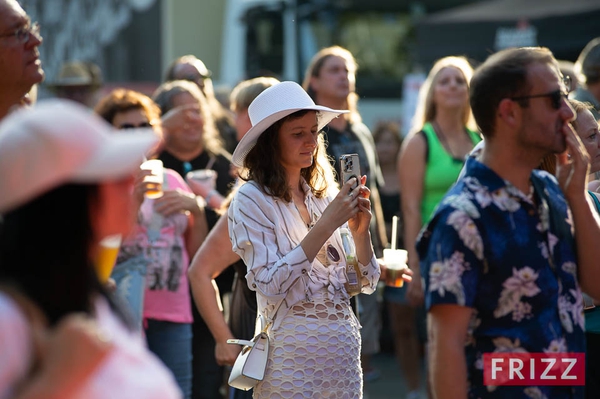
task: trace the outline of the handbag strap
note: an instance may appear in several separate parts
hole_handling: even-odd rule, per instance
[[[274,307],[272,317],[268,318],[266,322],[261,331],[262,332],[266,333],[268,329],[273,323],[277,314],[287,295],[284,295],[277,303]],[[300,277],[297,277],[292,284],[291,284],[289,289],[290,289],[299,281]]]

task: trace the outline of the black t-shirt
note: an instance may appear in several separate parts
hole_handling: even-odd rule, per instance
[[[367,176],[367,180],[370,184],[372,183],[371,174],[371,166],[369,163],[365,148],[355,132],[353,130],[353,125],[348,124],[346,129],[343,132],[328,126],[323,129],[327,144],[327,151],[328,155],[333,158],[333,163],[336,173],[336,178],[339,183],[340,169],[340,161],[339,159],[341,155],[354,153],[358,154],[360,162],[361,174]]]

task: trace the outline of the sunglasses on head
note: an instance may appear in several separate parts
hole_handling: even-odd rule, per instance
[[[136,125],[128,123],[121,124],[118,128],[119,130],[128,129],[143,128],[147,128],[152,127],[152,124],[148,122],[143,122],[143,123]]]
[[[567,99],[569,93],[559,89],[552,92],[543,94],[525,96],[513,97],[509,99],[516,101],[527,100],[527,99],[547,97],[550,98],[552,108],[556,110],[560,109],[562,105],[562,98]]]

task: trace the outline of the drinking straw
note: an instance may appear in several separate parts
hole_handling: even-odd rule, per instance
[[[391,249],[394,250],[396,249],[397,241],[397,232],[398,222],[398,218],[397,216],[393,216],[392,221],[392,228],[391,245]]]

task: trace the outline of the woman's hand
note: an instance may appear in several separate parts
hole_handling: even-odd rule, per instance
[[[340,191],[330,204],[326,208],[321,217],[317,223],[326,223],[326,225],[331,227],[332,232],[340,226],[359,213],[359,201],[360,187],[352,191],[352,186],[357,183],[355,178],[351,178],[342,186]]]
[[[383,258],[378,258],[377,261],[380,267],[381,273],[380,277],[380,281],[385,281],[387,277],[387,267],[385,262]],[[413,278],[414,272],[406,266],[402,271],[402,278],[405,282],[409,283],[412,282]]]
[[[201,116],[199,104],[189,104],[176,107],[168,111],[161,119],[163,129],[168,133],[179,130],[185,130],[201,128],[203,124],[203,120]]]
[[[196,215],[202,212],[201,204],[199,203],[198,198],[194,194],[188,193],[180,189],[176,189],[174,190],[168,190],[164,191],[163,196],[155,200],[154,207],[155,211],[165,216],[169,216],[187,211],[188,211]]]
[[[238,355],[242,349],[242,345],[228,344],[225,342],[216,342],[215,351],[215,356],[217,364],[221,366],[227,365],[229,366],[233,366]]]
[[[148,176],[152,175],[152,171],[145,169],[140,169],[137,173],[134,181],[133,198],[135,214],[136,214],[144,200],[146,192],[150,190],[150,183],[154,189],[157,184],[153,183],[144,182],[144,179]]]
[[[372,215],[371,210],[371,204],[369,199],[370,195],[370,190],[365,186],[366,182],[366,175],[361,176],[361,184],[349,193],[349,196],[356,197],[358,212],[348,220],[349,227],[353,235],[363,234],[369,231],[370,223]]]
[[[216,189],[217,173],[209,169],[206,170],[208,177],[204,179],[197,179],[189,176],[194,172],[188,173],[185,180],[194,193],[203,197],[206,198],[211,191]],[[208,174],[209,171],[213,173]]]

